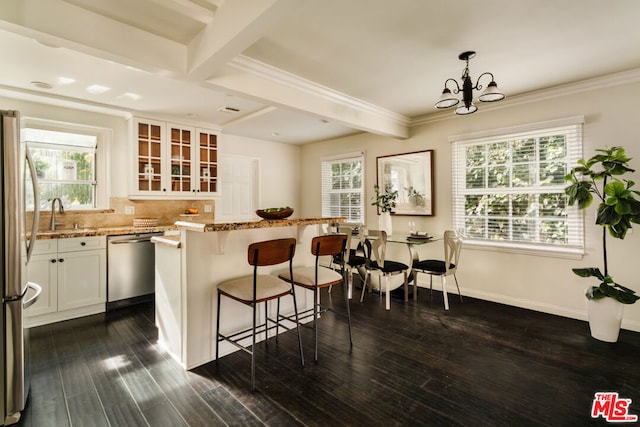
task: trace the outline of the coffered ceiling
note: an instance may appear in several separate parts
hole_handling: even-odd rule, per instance
[[[457,56],[466,49],[478,52],[469,65],[472,78],[490,70],[507,98],[498,108],[507,108],[514,99],[533,92],[616,73],[637,75],[640,68],[640,2],[636,0],[544,0],[522,1],[498,0],[261,0],[2,0],[0,7],[0,39],[3,55],[0,71],[0,95],[125,115],[130,114],[187,122],[204,123],[228,133],[262,139],[300,144],[363,131],[403,138],[410,136],[411,126],[435,114],[454,114],[433,109],[447,78],[459,79],[464,65]]]

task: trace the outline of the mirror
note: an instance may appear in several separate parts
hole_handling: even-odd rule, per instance
[[[377,157],[377,183],[381,190],[386,192],[393,191],[398,191],[398,197],[396,201],[396,207],[391,214],[398,215],[433,215],[433,149],[423,151]]]

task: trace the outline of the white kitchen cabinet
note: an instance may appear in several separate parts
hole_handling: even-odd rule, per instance
[[[34,251],[28,265],[28,280],[41,285],[42,291],[37,301],[25,311],[25,316],[33,318],[42,315],[57,312],[57,240],[41,240],[36,243]]]
[[[29,280],[41,285],[43,289],[41,296],[26,312],[27,326],[35,326],[74,318],[105,311],[106,295],[106,236],[92,236],[64,239],[38,240],[27,270]]]
[[[219,133],[212,130],[191,127],[173,123],[168,123],[136,118],[133,122],[133,177],[131,197],[140,198],[159,198],[167,196],[173,198],[190,198],[215,197],[219,195],[218,174],[218,153]]]

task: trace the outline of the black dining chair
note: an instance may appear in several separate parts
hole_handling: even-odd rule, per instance
[[[360,269],[363,268],[366,262],[365,248],[366,244],[365,233],[359,232],[354,235],[354,228],[347,226],[339,226],[336,231],[340,234],[345,234],[347,237],[346,247],[344,252],[336,255],[332,258],[332,265],[336,265],[339,268],[344,268],[345,274],[347,274],[348,292],[348,298],[351,299],[353,292],[353,279],[354,269],[360,276]],[[356,237],[358,243],[355,248],[351,248]],[[362,280],[364,283],[364,276]]]
[[[386,231],[382,230],[366,230],[366,237],[370,242],[370,249],[365,266],[366,272],[366,279],[362,289],[361,297],[360,301],[363,302],[366,288],[371,289],[371,275],[378,275],[378,287],[380,294],[385,293],[385,309],[390,311],[390,277],[403,273],[404,277],[404,287],[406,292],[408,285],[408,278],[409,266],[403,263],[386,259],[387,235]],[[385,278],[385,289],[382,288],[382,278]]]
[[[446,286],[446,280],[447,276],[453,276],[456,284],[461,303],[463,301],[456,275],[457,270],[459,266],[459,262],[462,246],[462,239],[454,230],[447,230],[444,234],[444,260],[429,259],[420,261],[414,261],[413,265],[414,281],[414,296],[417,296],[417,279],[418,273],[430,274],[430,291],[432,296],[433,280],[433,276],[440,276],[445,310],[449,310],[449,304]]]

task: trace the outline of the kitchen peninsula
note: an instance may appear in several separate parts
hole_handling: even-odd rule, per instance
[[[247,248],[252,242],[281,238],[296,238],[298,242],[294,259],[294,266],[313,264],[314,259],[310,252],[311,238],[323,233],[322,226],[345,221],[342,217],[326,218],[285,219],[222,223],[203,223],[183,221],[175,222],[180,236],[159,236],[152,239],[156,246],[155,256],[156,320],[160,341],[177,361],[187,370],[214,360],[215,354],[215,341],[217,296],[216,285],[224,280],[252,273],[252,268],[247,261]],[[239,304],[223,304],[221,314],[224,331],[238,330],[251,324],[251,310]],[[313,297],[305,290],[295,289],[299,311],[312,307]],[[238,349],[225,341],[220,346],[220,354],[224,355]],[[293,313],[293,304],[284,300],[280,312]],[[264,305],[259,306],[259,317],[264,317]],[[263,267],[260,272],[267,273],[268,269]],[[273,266],[278,269],[286,266]]]

